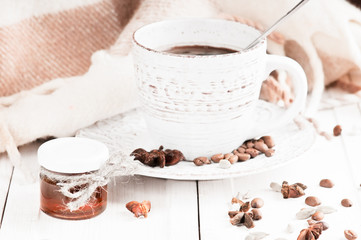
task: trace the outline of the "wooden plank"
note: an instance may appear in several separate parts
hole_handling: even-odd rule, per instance
[[[319,197],[323,204],[336,208],[339,212],[326,215],[324,220],[330,224],[330,229],[322,233],[322,239],[343,239],[343,230],[348,229],[361,230],[359,221],[361,214],[359,201],[350,210],[339,205],[342,198],[347,197],[354,199],[357,194],[355,190],[350,172],[350,168],[344,149],[341,138],[334,138],[330,142],[319,136],[315,144],[309,151],[287,166],[257,175],[217,181],[205,181],[199,182],[199,195],[200,227],[201,239],[244,239],[250,232],[265,232],[271,235],[264,239],[275,239],[279,237],[287,239],[296,239],[301,229],[305,228],[307,224],[305,220],[297,220],[295,215],[301,208],[308,207],[304,202],[306,197],[311,195]],[[261,210],[263,214],[263,219],[255,222],[256,228],[250,229],[230,225],[228,214],[231,198],[238,192],[244,193],[249,192],[249,197],[260,197],[264,199],[265,205]],[[281,183],[284,179],[291,183],[301,182],[307,185],[306,196],[296,199],[283,199],[281,193],[271,191],[269,187],[270,182],[276,182]],[[331,132],[336,123],[335,115],[332,110],[319,112],[316,117],[319,121],[321,129]],[[322,188],[317,185],[322,178],[330,178],[337,184],[331,189]],[[289,223],[295,230],[291,233],[285,232]]]
[[[346,161],[347,160],[349,164],[349,168],[350,176],[353,180],[353,187],[357,193],[357,196],[350,196],[354,202],[357,201],[361,205],[361,173],[360,175],[361,169],[361,105],[354,104],[341,107],[335,109],[336,117],[343,130],[341,135],[344,145],[347,157]],[[359,220],[359,229],[361,229],[361,217]],[[361,232],[358,233],[361,234]]]
[[[346,152],[348,156],[348,160],[350,161],[350,172],[354,180],[355,187],[359,187],[361,183],[361,176],[360,172],[361,168],[361,151],[360,153],[361,147],[361,117],[360,110],[357,104],[352,104],[335,109],[336,117],[343,130],[341,136],[344,143]]]
[[[11,179],[13,171],[13,167],[10,161],[5,153],[1,154],[0,155],[0,215],[0,228],[1,230],[1,226],[4,208],[6,203],[9,186]]]
[[[108,206],[105,212],[93,219],[76,221],[67,221],[50,217],[39,210],[39,183],[37,179],[34,183],[28,182],[24,183],[20,171],[15,169],[6,209],[2,228],[0,232],[0,239],[125,239],[198,239],[197,189],[196,181],[177,181],[138,177],[129,179],[124,184],[120,179],[113,183],[109,184],[109,193]],[[150,200],[153,205],[147,219],[137,219],[125,208],[125,204],[133,200],[139,201]],[[31,146],[22,150],[25,160],[29,163],[28,167],[36,176],[38,167],[36,161],[35,146]]]

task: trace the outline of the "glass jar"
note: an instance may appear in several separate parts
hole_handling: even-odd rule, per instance
[[[75,194],[88,188],[90,184],[94,184],[92,181],[92,177],[97,175],[101,166],[109,159],[109,153],[107,148],[104,144],[94,140],[84,138],[70,137],[68,138],[59,138],[48,141],[41,145],[38,150],[38,160],[41,167],[40,172],[40,209],[45,213],[54,217],[73,220],[88,219],[98,215],[106,209],[107,203],[107,185],[101,186],[97,186],[90,196],[79,208],[72,209],[68,206],[78,199],[66,196],[62,193],[61,188],[62,184],[67,184],[79,178],[86,179],[89,181],[73,187],[68,190],[69,194]]]

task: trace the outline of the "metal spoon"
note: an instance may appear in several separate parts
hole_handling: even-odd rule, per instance
[[[290,16],[299,9],[305,4],[311,0],[301,0],[298,4],[289,11],[283,16],[279,19],[270,27],[266,30],[252,42],[245,48],[242,50],[246,50],[254,46],[262,39],[272,33],[277,26],[279,24],[285,20],[286,18]]]

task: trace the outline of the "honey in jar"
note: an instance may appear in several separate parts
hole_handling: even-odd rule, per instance
[[[106,209],[107,203],[107,185],[101,186],[97,186],[94,191],[89,192],[89,195],[84,203],[79,206],[74,208],[79,198],[78,192],[89,191],[90,187],[94,183],[92,178],[97,176],[99,170],[109,158],[109,153],[107,147],[103,144],[97,141],[85,138],[71,137],[69,138],[60,138],[48,141],[41,145],[38,151],[38,160],[41,167],[40,172],[40,209],[45,213],[51,216],[59,218],[73,220],[88,219],[98,215]],[[69,188],[65,193],[61,190],[61,185],[73,183],[80,178],[82,183]]]

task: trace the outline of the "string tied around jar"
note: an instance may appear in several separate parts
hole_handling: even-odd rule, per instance
[[[133,159],[133,158],[121,152],[116,152],[110,156],[110,157],[97,171],[74,175],[65,175],[56,173],[43,168],[41,170],[40,174],[44,174],[51,180],[55,181],[59,187],[59,191],[71,200],[65,204],[70,212],[75,211],[86,205],[98,187],[103,187],[116,177],[131,176],[136,172],[137,164]]]

